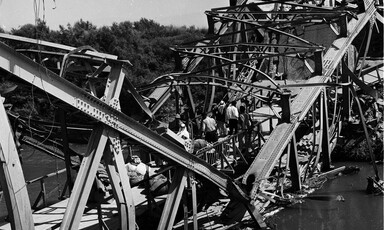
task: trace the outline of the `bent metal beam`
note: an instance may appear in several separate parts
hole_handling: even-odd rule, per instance
[[[37,63],[18,53],[11,48],[0,42],[0,67],[8,72],[58,98],[68,104],[121,133],[145,145],[166,157],[194,172],[206,178],[229,193],[233,197],[245,201],[249,200],[245,194],[231,178],[210,165],[206,162],[190,154],[184,149],[172,141],[163,137],[127,116],[101,100],[91,95],[78,87]],[[258,219],[259,225],[265,225],[259,217],[257,213],[253,213],[254,219]]]

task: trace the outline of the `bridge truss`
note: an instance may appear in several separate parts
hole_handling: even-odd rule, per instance
[[[44,46],[67,51],[61,58],[59,71],[53,71],[23,55],[0,42],[0,67],[14,77],[28,83],[63,102],[69,110],[80,111],[96,122],[63,216],[58,226],[62,229],[78,229],[85,209],[98,166],[102,162],[106,169],[111,182],[119,216],[120,229],[136,229],[135,205],[122,153],[121,136],[145,146],[175,165],[175,170],[158,229],[172,229],[176,215],[185,187],[191,186],[192,192],[194,229],[197,229],[196,188],[194,181],[195,176],[203,177],[230,195],[231,202],[241,204],[259,228],[266,228],[263,216],[263,200],[268,199],[284,198],[284,191],[299,192],[310,178],[331,169],[331,154],[340,133],[341,122],[349,117],[351,110],[350,105],[357,86],[377,99],[377,93],[366,84],[356,70],[357,59],[352,42],[358,34],[369,23],[371,31],[376,17],[381,17],[374,2],[367,0],[357,8],[349,4],[337,7],[331,2],[321,7],[314,4],[277,1],[248,3],[248,1],[230,1],[230,7],[215,8],[206,12],[209,27],[207,37],[193,43],[174,47],[178,71],[160,77],[148,85],[136,88],[129,82],[126,71],[130,65],[129,61],[119,60],[116,56],[100,53],[88,46],[77,48],[3,34],[1,38],[34,43]],[[225,98],[227,102],[249,100],[248,109],[257,126],[253,131],[252,148],[254,158],[247,159],[236,148],[236,135],[220,141],[194,155],[191,148],[191,142],[186,142],[169,130],[158,128],[155,114],[173,92],[183,99],[191,109],[193,118],[197,112],[196,101],[192,94],[194,86],[205,86],[206,95],[202,110],[210,111],[218,91],[226,91]],[[1,180],[12,219],[11,229],[36,229],[36,218],[32,213],[15,143],[5,110],[1,106],[0,111],[2,132],[0,137],[2,172]],[[235,178],[210,162],[204,153],[214,149],[218,152],[223,163],[227,156],[221,152],[231,142],[234,157],[239,156],[249,167],[240,177]],[[128,94],[140,109],[141,118],[123,112],[122,98]],[[80,75],[88,79],[86,88],[80,88],[66,79],[69,74]],[[104,92],[100,94],[96,89],[97,82],[105,82]],[[305,139],[311,142],[307,151],[299,150]],[[258,112],[265,108],[273,113],[266,117]],[[85,65],[80,68],[71,64],[79,60]],[[266,188],[272,184],[274,188],[272,192]],[[149,96],[141,94],[150,90]],[[151,98],[151,103],[144,98]],[[271,124],[267,131],[266,124]]]

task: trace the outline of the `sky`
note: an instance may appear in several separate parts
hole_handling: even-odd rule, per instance
[[[130,22],[138,21],[142,18],[152,19],[162,25],[189,26],[194,26],[200,28],[207,28],[207,20],[204,11],[214,8],[229,5],[229,0],[0,0],[0,25],[5,31],[9,31],[13,28],[16,29],[23,25],[35,23],[35,18],[39,18],[46,21],[48,27],[52,30],[58,30],[60,25],[66,26],[69,22],[72,25],[81,19],[84,21],[89,21],[98,27],[105,26],[110,26],[113,22],[132,21]]]

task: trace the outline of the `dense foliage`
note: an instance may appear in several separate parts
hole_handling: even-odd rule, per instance
[[[70,46],[77,47],[88,45],[94,48],[100,52],[116,55],[121,59],[128,60],[133,64],[132,68],[131,81],[135,84],[140,84],[148,82],[163,74],[172,72],[174,68],[173,53],[168,47],[203,38],[206,32],[206,29],[197,29],[192,26],[188,28],[186,27],[163,26],[151,20],[142,18],[141,20],[133,23],[128,21],[114,24],[110,26],[97,27],[90,22],[81,20],[72,25],[60,26],[58,31],[50,30],[47,26],[45,22],[41,21],[35,25],[29,24],[23,26],[18,29],[12,29],[11,34],[26,37],[34,38]],[[14,44],[15,48],[20,48],[26,44]]]

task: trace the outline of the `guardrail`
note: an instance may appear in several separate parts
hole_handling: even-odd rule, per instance
[[[45,179],[55,176],[56,176],[65,172],[66,172],[66,169],[61,169],[61,170],[51,173],[45,175],[31,180],[26,182],[27,185],[29,185],[36,182],[40,182],[40,190],[39,194],[36,199],[33,205],[32,204],[32,209],[36,209],[41,199],[42,199],[43,203],[43,206],[46,207],[47,205],[47,198],[45,184]],[[62,196],[65,192],[65,187],[62,194]]]

